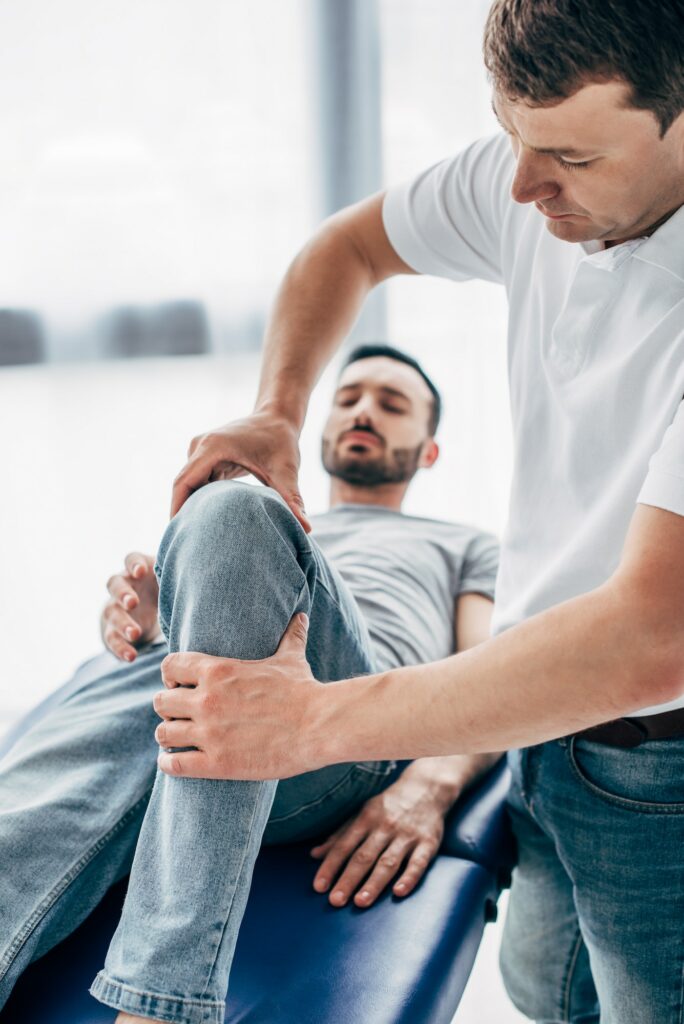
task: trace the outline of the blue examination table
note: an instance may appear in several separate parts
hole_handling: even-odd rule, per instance
[[[369,910],[350,907],[335,909],[311,888],[316,865],[308,853],[312,843],[263,848],[258,858],[232,970],[225,1019],[230,1024],[450,1024],[467,982],[486,921],[495,918],[497,897],[508,879],[514,852],[504,805],[509,779],[505,763],[500,763],[455,806],[448,819],[443,847],[416,891],[401,901],[387,892]],[[125,879],[113,886],[93,913],[71,935],[25,971],[0,1015],[0,1024],[112,1024],[117,1014],[88,995],[88,987],[101,967],[127,891]],[[51,703],[49,698],[0,743],[0,757]]]

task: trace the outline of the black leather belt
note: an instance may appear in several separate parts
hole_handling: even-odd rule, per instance
[[[574,735],[596,742],[618,747],[631,748],[638,746],[647,740],[657,740],[684,737],[684,707],[650,716],[622,718],[578,732]]]

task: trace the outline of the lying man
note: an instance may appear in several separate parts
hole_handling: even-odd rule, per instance
[[[334,905],[367,907],[394,879],[393,894],[406,896],[418,882],[440,846],[444,816],[465,787],[496,760],[497,755],[445,756],[412,762],[400,775],[394,761],[339,764],[277,783],[174,779],[156,771],[155,727],[159,723],[151,698],[161,687],[160,665],[168,650],[202,650],[211,655],[260,659],[296,644],[296,626],[287,627],[298,611],[310,617],[306,655],[318,679],[332,680],[438,659],[488,638],[498,549],[492,536],[462,525],[409,516],[400,512],[404,496],[418,468],[430,468],[438,456],[435,433],[440,415],[440,396],[415,360],[385,345],[355,349],[341,374],[323,435],[322,460],[331,480],[331,511],[315,518],[309,537],[275,491],[221,479],[199,490],[167,528],[157,559],[158,593],[151,557],[128,556],[126,573],[112,577],[103,619],[103,640],[122,663],[106,655],[83,666],[55,706],[18,741],[0,766],[0,859],[10,865],[1,899],[0,1007],[23,969],[87,917],[111,883],[132,872],[121,920],[103,968],[93,984],[92,995],[121,1011],[118,1022],[161,1019],[186,1024],[223,1023],[229,970],[260,844],[319,837],[332,832],[312,853],[322,860],[313,887]],[[163,746],[184,747],[181,722],[163,723],[156,732]],[[166,641],[155,641],[161,625]]]

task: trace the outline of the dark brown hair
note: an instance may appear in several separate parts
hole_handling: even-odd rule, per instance
[[[484,60],[494,86],[505,98],[525,101],[533,105],[552,105],[572,95],[588,82],[621,79],[631,87],[630,103],[634,107],[651,111],[658,121],[662,137],[684,108],[684,0],[495,0],[488,16],[484,39]]]

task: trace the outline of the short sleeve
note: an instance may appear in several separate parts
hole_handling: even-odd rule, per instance
[[[513,158],[506,134],[499,134],[479,140],[457,155],[433,166],[410,181],[389,189],[383,204],[383,223],[391,245],[402,259],[417,272],[457,280],[476,278],[499,283],[503,280],[501,249],[502,234],[507,210],[511,207],[510,186],[513,173]]]
[[[664,509],[684,516],[684,402],[681,402],[672,422],[666,431],[660,447],[651,457],[646,478],[637,499],[640,503]]]
[[[495,587],[499,561],[499,542],[493,535],[485,533],[477,533],[468,546],[463,562],[462,569],[455,596],[470,592],[480,593],[494,599]]]

